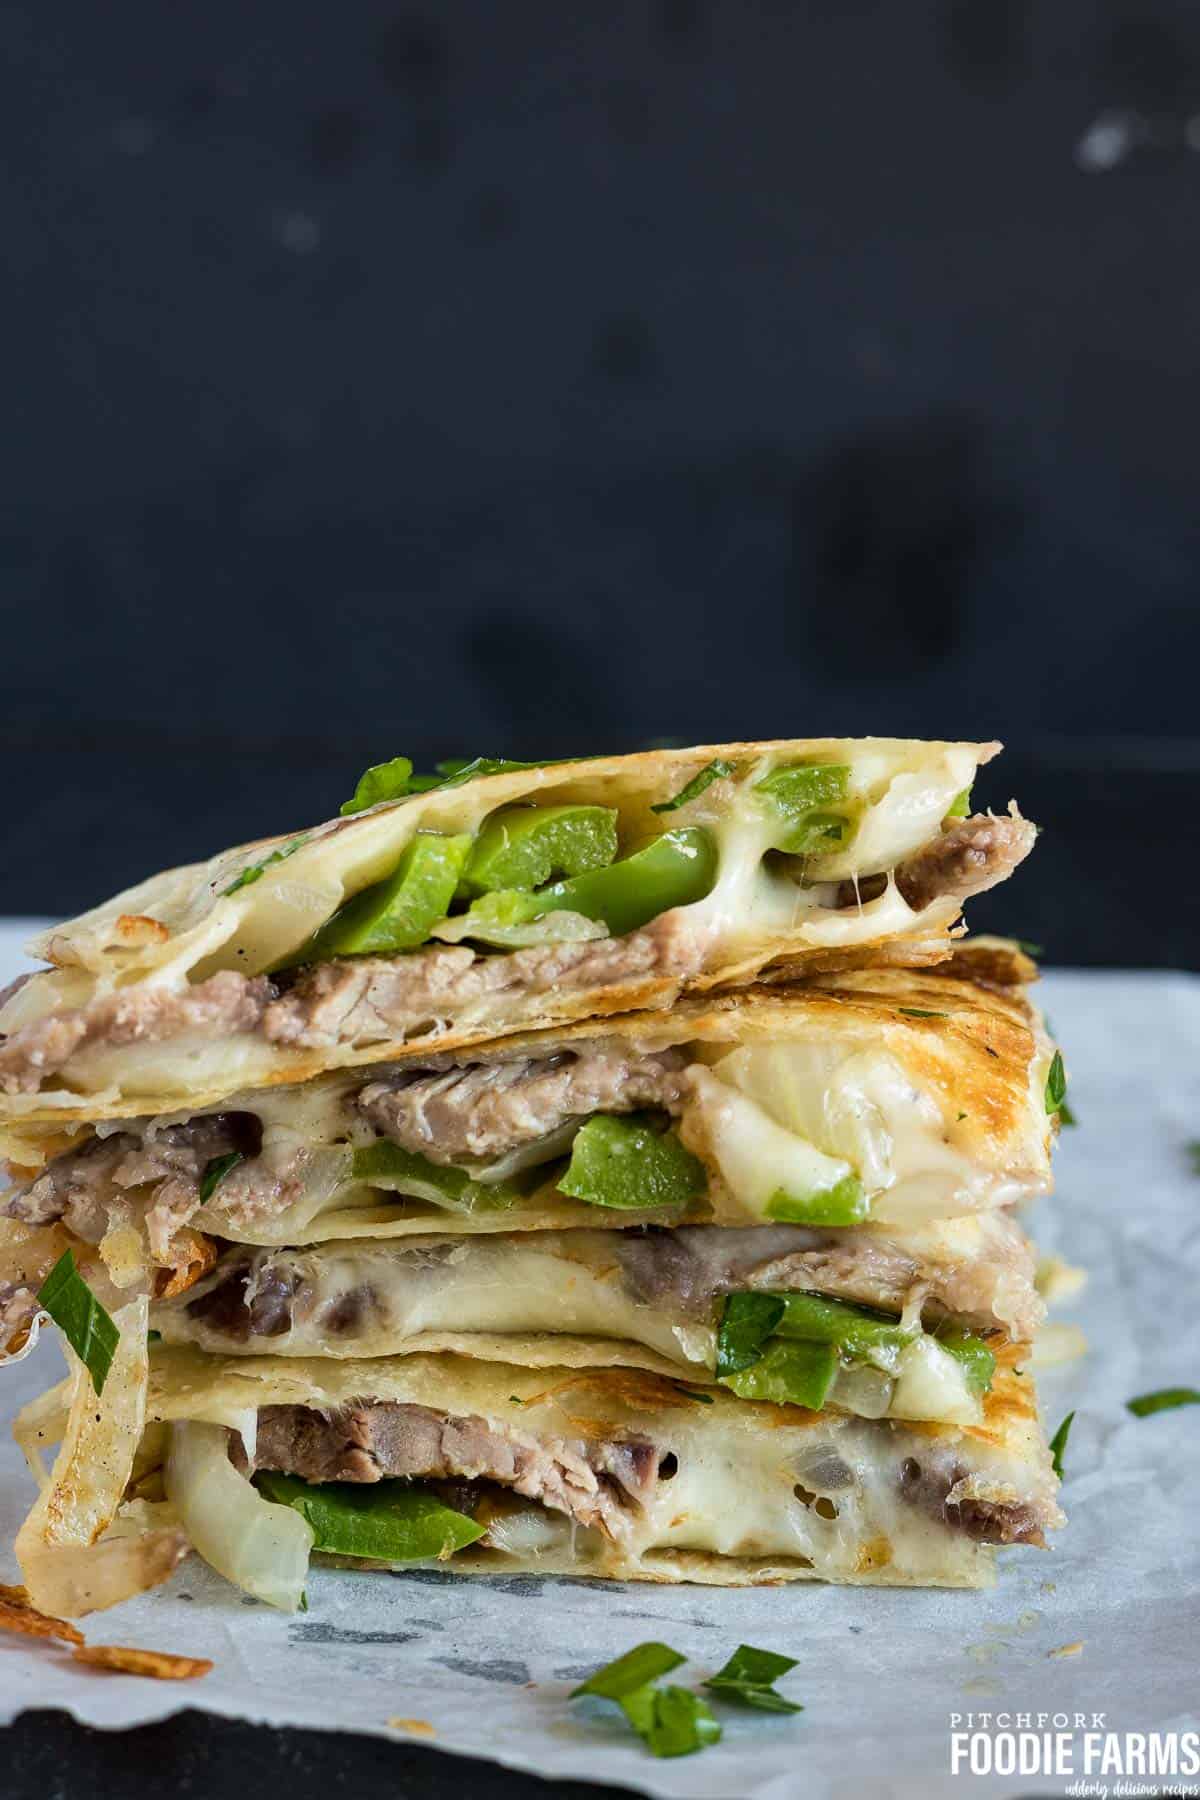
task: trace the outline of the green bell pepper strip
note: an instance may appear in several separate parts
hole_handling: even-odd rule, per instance
[[[962,1328],[940,1327],[933,1334],[933,1341],[962,1364],[968,1387],[977,1395],[989,1390],[995,1372],[996,1357],[983,1338]]]
[[[704,828],[693,827],[666,832],[632,855],[608,866],[544,888],[536,896],[542,911],[569,910],[606,923],[613,937],[632,932],[667,910],[692,904],[708,896],[716,882],[719,857],[714,839]]]
[[[470,835],[444,836],[419,832],[404,849],[391,875],[347,901],[282,967],[340,956],[383,954],[416,948],[427,941],[431,927],[447,914],[472,845]]]
[[[969,812],[972,787],[968,786],[957,794],[947,810],[945,818],[963,818],[968,816]]]
[[[482,1537],[487,1528],[404,1480],[388,1480],[365,1486],[352,1483],[309,1484],[298,1477],[264,1471],[254,1479],[267,1500],[290,1506],[302,1515],[315,1533],[314,1549],[356,1557],[389,1561],[443,1560]]]
[[[852,1225],[867,1219],[870,1213],[870,1202],[859,1177],[853,1174],[845,1177],[830,1188],[803,1194],[792,1194],[781,1189],[768,1201],[765,1215],[773,1220],[814,1225]]]
[[[569,1167],[556,1183],[560,1192],[601,1207],[636,1210],[683,1206],[703,1193],[708,1181],[703,1163],[684,1148],[672,1131],[657,1133],[644,1118],[595,1115],[583,1125],[574,1140]]]
[[[838,1353],[832,1345],[812,1342],[776,1340],[772,1342],[753,1366],[721,1377],[721,1382],[741,1398],[798,1404],[817,1412],[824,1406],[838,1368]]]
[[[849,765],[827,764],[785,766],[776,770],[755,785],[755,791],[764,796],[781,818],[781,831],[771,847],[790,854],[805,855],[831,851],[846,842],[850,833],[850,819],[846,813],[830,810],[848,801],[850,770]]]
[[[544,1174],[523,1183],[508,1179],[486,1184],[475,1179],[459,1168],[437,1164],[420,1154],[406,1150],[386,1139],[354,1150],[351,1167],[353,1178],[368,1185],[375,1185],[462,1213],[504,1209],[520,1204],[544,1178]]]
[[[883,1358],[892,1363],[917,1333],[902,1328],[896,1317],[851,1303],[808,1293],[790,1293],[782,1296],[783,1313],[773,1332],[776,1337],[833,1344],[846,1360],[873,1360]]]
[[[533,806],[517,805],[500,809],[486,820],[477,835],[461,877],[461,892],[470,896],[503,890],[529,891],[541,887],[553,879],[578,876],[611,864],[618,853],[616,809],[585,805]]]

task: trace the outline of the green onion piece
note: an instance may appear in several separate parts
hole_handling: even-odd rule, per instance
[[[714,759],[669,800],[652,805],[651,810],[656,813],[672,812],[695,801],[716,781],[734,773],[734,765],[722,759]]]
[[[239,1151],[233,1151],[209,1160],[206,1165],[199,1186],[199,1201],[202,1206],[209,1200],[219,1184],[237,1165],[246,1160],[244,1153]]]
[[[968,786],[956,795],[945,815],[946,818],[959,818],[968,816],[972,787]]]
[[[1191,1405],[1200,1405],[1200,1390],[1190,1387],[1176,1387],[1159,1390],[1137,1397],[1126,1402],[1127,1410],[1136,1416],[1143,1417],[1159,1412]]]
[[[467,897],[501,890],[532,891],[556,879],[575,877],[606,867],[615,860],[618,846],[616,810],[598,806],[571,805],[553,806],[516,805],[499,809],[486,820],[475,839],[462,872],[460,890]]]
[[[646,1686],[625,1696],[618,1702],[628,1721],[656,1757],[671,1757],[692,1754],[721,1739],[722,1729],[704,1700],[691,1690],[676,1686],[661,1688]]]
[[[484,1184],[458,1168],[436,1164],[424,1156],[383,1139],[353,1151],[351,1168],[353,1179],[464,1213],[503,1209],[519,1204],[542,1178],[531,1175],[529,1185],[508,1179]]]
[[[962,1365],[968,1387],[978,1395],[989,1390],[995,1372],[996,1358],[984,1338],[961,1328],[949,1327],[938,1329],[934,1334],[934,1341]]]
[[[718,1692],[722,1698],[762,1710],[780,1713],[796,1713],[804,1710],[802,1705],[788,1700],[775,1691],[774,1682],[797,1665],[797,1660],[780,1654],[746,1645],[739,1645],[723,1668],[704,1682],[705,1686]]]
[[[97,1300],[76,1268],[73,1252],[68,1248],[53,1267],[38,1292],[38,1302],[60,1328],[76,1354],[88,1369],[97,1397],[101,1394],[120,1339],[120,1333],[112,1318]]]
[[[557,1184],[560,1192],[595,1205],[635,1210],[682,1206],[699,1197],[708,1185],[703,1163],[684,1148],[673,1131],[657,1132],[643,1116],[619,1117],[600,1114],[588,1119],[574,1138],[569,1166]]]
[[[222,897],[228,897],[241,889],[258,881],[269,867],[288,859],[310,841],[311,834],[304,834],[292,840],[257,863],[253,864],[242,870],[229,886],[222,890]]]
[[[796,1404],[818,1412],[826,1401],[838,1367],[838,1355],[835,1346],[813,1342],[776,1340],[770,1343],[762,1356],[752,1367],[722,1378],[723,1383],[742,1398]]]
[[[682,1664],[686,1658],[662,1642],[648,1641],[637,1646],[602,1667],[571,1691],[570,1699],[589,1694],[620,1700]]]
[[[1045,1087],[1045,1109],[1048,1116],[1060,1111],[1066,1094],[1067,1086],[1065,1068],[1061,1052],[1056,1049],[1048,1072]]]
[[[767,1340],[771,1337],[784,1314],[784,1298],[768,1293],[743,1292],[729,1294],[725,1301],[717,1337],[716,1374],[724,1377],[752,1367],[762,1356]]]
[[[1063,1420],[1050,1442],[1049,1447],[1051,1453],[1053,1470],[1058,1479],[1063,1480],[1063,1458],[1075,1414],[1073,1409]]]
[[[360,776],[353,796],[339,808],[341,816],[350,816],[385,801],[406,797],[412,790],[410,784],[413,773],[412,759],[399,755],[389,761],[371,766]]]
[[[254,1478],[267,1500],[292,1507],[307,1521],[315,1535],[313,1548],[350,1556],[389,1561],[444,1560],[484,1535],[486,1528],[405,1480],[385,1480],[376,1484],[334,1483],[311,1485],[298,1477],[263,1471]]]

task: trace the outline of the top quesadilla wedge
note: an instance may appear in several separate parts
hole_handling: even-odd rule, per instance
[[[872,963],[925,964],[946,955],[962,899],[1003,879],[1032,848],[1035,828],[1017,814],[967,816],[974,773],[1000,746],[879,739],[816,739],[653,752],[537,766],[466,765],[433,786],[412,782],[404,759],[368,772],[344,816],[304,832],[255,844],[153,878],[38,939],[32,950],[54,965],[11,989],[0,1013],[0,1118],[72,1121],[158,1112],[268,1083],[304,1081],[329,1069],[446,1049],[634,1008],[669,1006],[681,991],[745,983],[775,965],[794,973]]]

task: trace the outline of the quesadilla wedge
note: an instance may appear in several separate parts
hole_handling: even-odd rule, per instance
[[[599,1360],[719,1384],[742,1396],[835,1408],[867,1416],[978,1424],[999,1364],[1022,1357],[1044,1311],[1034,1286],[1033,1250],[1007,1213],[992,1213],[895,1232],[879,1226],[824,1231],[795,1226],[549,1232],[334,1243],[303,1250],[228,1249],[209,1273],[185,1292],[151,1306],[150,1321],[163,1340],[212,1352],[354,1359],[441,1350],[514,1363],[560,1355],[558,1340],[587,1338]]]
[[[344,1361],[273,1358],[215,1360],[187,1350],[154,1349],[144,1381],[144,1427],[135,1437],[133,1417],[105,1497],[113,1521],[90,1547],[96,1558],[117,1538],[177,1531],[219,1571],[249,1593],[292,1610],[299,1605],[313,1551],[359,1567],[448,1566],[465,1574],[538,1573],[735,1585],[808,1579],[872,1585],[983,1586],[993,1580],[993,1546],[1044,1543],[1044,1532],[1063,1522],[1029,1377],[1005,1369],[991,1389],[981,1424],[962,1427],[906,1424],[679,1391],[679,1383],[645,1371],[554,1363],[535,1368],[446,1355]],[[78,1569],[60,1582],[47,1541],[48,1494],[72,1526],[71,1505],[97,1504],[97,1494],[79,1481],[69,1382],[27,1410],[17,1434],[28,1446],[66,1434],[62,1452],[17,1546],[34,1605],[80,1601]]]
[[[85,1243],[111,1243],[126,1258],[132,1232],[143,1231],[149,1262],[170,1271],[214,1260],[206,1241],[291,1246],[347,1238],[666,1224],[908,1225],[1006,1206],[1047,1190],[1057,1115],[1047,1111],[1046,1084],[1054,1049],[1019,980],[1032,966],[999,948],[944,965],[952,972],[883,969],[813,977],[804,986],[752,990],[517,1038],[480,1049],[328,1074],[300,1086],[251,1090],[210,1108],[102,1126],[44,1161],[57,1140],[27,1127],[9,1133],[4,1147],[25,1178],[3,1201],[4,1213],[27,1226],[64,1225]],[[972,966],[991,970],[987,981],[968,979]]]
[[[875,739],[818,739],[665,751],[548,765],[465,765],[434,784],[415,782],[405,758],[369,771],[341,818],[285,838],[265,840],[150,879],[38,939],[32,951],[54,965],[11,989],[0,1012],[0,1116],[12,1120],[97,1120],[206,1104],[238,1088],[305,1080],[330,1069],[467,1046],[499,1036],[638,1007],[668,1006],[680,992],[747,982],[774,965],[793,971],[886,960],[917,964],[943,957],[963,898],[1004,878],[1032,848],[1035,828],[1018,815],[967,814],[975,770],[1000,746]]]

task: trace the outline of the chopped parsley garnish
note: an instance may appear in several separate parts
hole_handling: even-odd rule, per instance
[[[199,1186],[199,1200],[201,1205],[206,1203],[222,1180],[239,1164],[246,1159],[244,1153],[239,1151],[232,1151],[226,1154],[209,1160],[205,1167]]]
[[[803,1710],[802,1705],[788,1700],[776,1692],[774,1682],[797,1665],[797,1659],[743,1644],[738,1647],[721,1670],[703,1684],[731,1701],[761,1710],[782,1713],[795,1713]]]
[[[77,1355],[88,1369],[97,1397],[101,1394],[121,1336],[112,1318],[97,1300],[76,1268],[73,1252],[68,1249],[50,1271],[37,1294],[39,1303],[59,1327]]]
[[[270,854],[259,862],[251,865],[241,871],[231,884],[222,891],[222,897],[228,897],[241,889],[258,881],[269,867],[285,860],[302,848],[309,840],[311,834],[302,834]]]
[[[733,765],[722,759],[714,759],[702,769],[671,799],[651,806],[651,810],[656,813],[671,812],[691,803],[702,795],[714,782],[734,773]]]
[[[1050,1442],[1049,1447],[1052,1459],[1052,1466],[1055,1474],[1061,1481],[1064,1475],[1063,1458],[1075,1414],[1073,1409],[1063,1420]]]
[[[720,1738],[722,1730],[704,1701],[690,1690],[673,1686],[662,1688],[653,1685],[657,1678],[682,1664],[686,1658],[664,1644],[648,1641],[612,1661],[571,1692],[571,1698],[592,1695],[617,1702],[632,1727],[654,1755],[662,1757],[694,1753]]]
[[[432,775],[414,774],[412,760],[399,755],[389,761],[369,767],[359,779],[354,794],[340,808],[341,816],[350,816],[386,801],[398,800],[435,789],[454,787],[480,776],[552,766],[550,762],[539,761],[529,762],[500,758],[449,759],[436,765],[437,772]]]
[[[1061,1113],[1067,1089],[1066,1073],[1061,1051],[1056,1049],[1048,1072],[1045,1087],[1045,1109],[1047,1114]]]
[[[1189,1387],[1176,1387],[1154,1391],[1127,1401],[1126,1406],[1128,1411],[1138,1417],[1145,1417],[1155,1413],[1192,1405],[1200,1405],[1200,1389]]]

